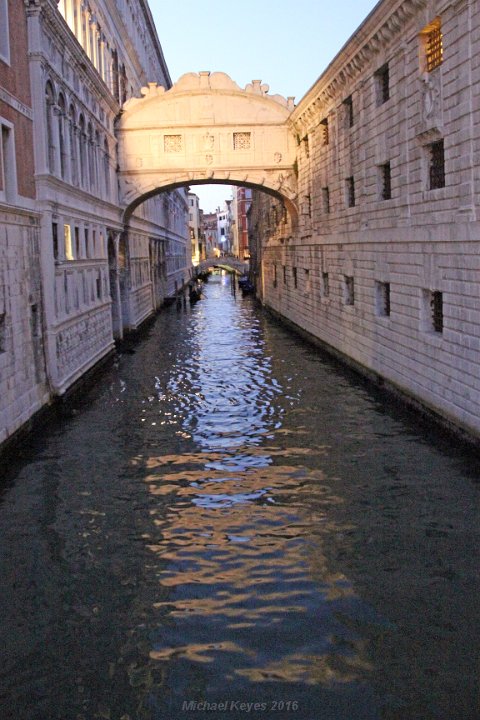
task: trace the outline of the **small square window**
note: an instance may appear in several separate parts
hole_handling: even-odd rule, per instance
[[[353,176],[346,179],[345,183],[346,199],[346,203],[348,207],[354,207],[356,203],[355,198],[355,187],[354,180]]]
[[[376,89],[376,98],[377,106],[382,105],[390,99],[390,88],[389,65],[387,63],[377,70],[374,76]]]
[[[429,189],[445,188],[445,173],[444,150],[444,143],[443,139],[432,143],[428,146],[430,155],[429,160]]]
[[[233,144],[234,150],[247,150],[251,149],[251,132],[233,132]]]
[[[380,282],[376,281],[375,284],[375,295],[376,315],[384,317],[389,317],[391,309],[390,302],[390,283],[386,282]]]
[[[354,277],[345,275],[344,278],[344,304],[347,305],[353,306],[355,301],[354,290]]]

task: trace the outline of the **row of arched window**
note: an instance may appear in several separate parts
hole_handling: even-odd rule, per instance
[[[106,135],[95,128],[90,118],[82,112],[77,112],[73,103],[67,104],[65,96],[60,92],[56,98],[52,83],[47,81],[45,91],[47,147],[47,166],[50,173],[76,186],[110,200],[111,186],[111,170],[109,145]]]

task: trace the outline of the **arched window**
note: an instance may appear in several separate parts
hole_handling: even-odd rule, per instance
[[[107,139],[105,137],[104,142],[104,152],[103,159],[104,169],[105,189],[105,193],[106,199],[110,199],[110,193],[111,189],[110,184],[110,165],[109,148]]]
[[[47,143],[46,154],[47,166],[50,173],[54,173],[55,169],[55,161],[56,149],[54,137],[54,108],[55,100],[53,88],[51,83],[47,82],[45,91],[46,107],[46,133],[47,137],[46,139]]]
[[[94,145],[93,128],[90,122],[88,126],[87,137],[87,145],[88,167],[89,188],[90,190],[94,189],[95,184],[94,179]]]
[[[77,144],[75,121],[75,111],[72,103],[69,108],[68,121],[69,142],[70,148],[70,156],[71,178],[71,184],[78,185],[79,180],[78,176],[77,157]]]
[[[58,116],[57,114],[58,128],[59,147],[60,155],[60,177],[65,180],[67,169],[66,142],[65,133],[66,110],[64,97],[60,93],[58,103]]]
[[[85,120],[83,115],[80,115],[79,119],[78,130],[79,148],[80,170],[80,185],[85,188],[86,187],[87,169],[87,141],[85,129]]]

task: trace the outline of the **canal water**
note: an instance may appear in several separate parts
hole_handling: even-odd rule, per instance
[[[174,720],[258,717],[303,720],[471,720],[479,717],[479,465],[476,458],[376,392],[336,363],[263,315],[252,299],[232,295],[228,277],[213,276],[206,289],[206,298],[193,307],[164,310],[139,344],[123,352],[82,399],[66,409],[63,418],[31,440],[18,463],[9,468],[0,485],[0,719],[6,720]]]

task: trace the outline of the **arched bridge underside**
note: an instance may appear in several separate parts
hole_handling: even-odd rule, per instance
[[[125,207],[125,221],[137,205],[162,190],[180,186],[208,183],[222,183],[257,187],[281,197],[290,211],[295,215],[297,193],[295,168],[296,140],[288,122],[293,107],[293,98],[286,99],[278,95],[269,95],[267,86],[256,80],[242,89],[225,73],[199,72],[186,74],[168,91],[154,83],[142,89],[142,99],[134,98],[125,103],[118,125],[118,131],[121,199]]]

